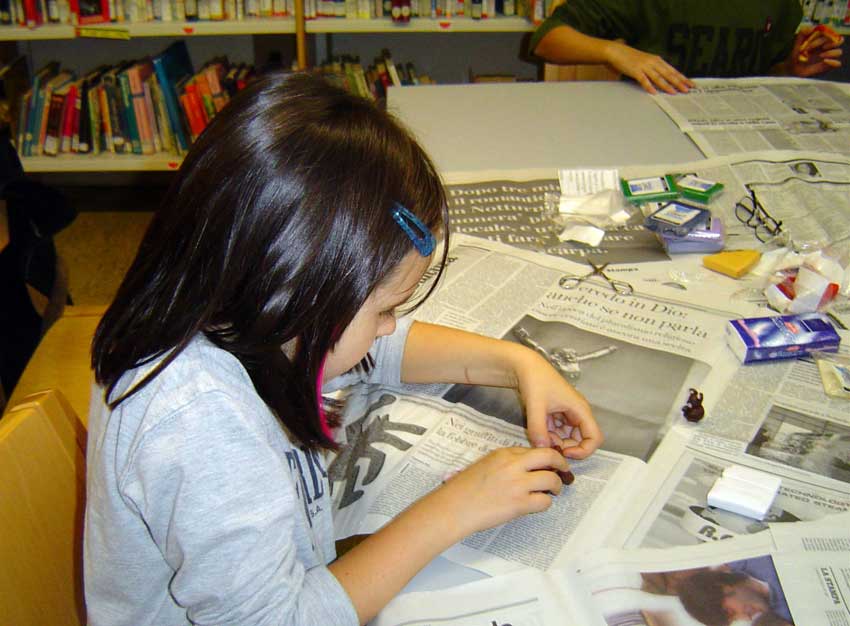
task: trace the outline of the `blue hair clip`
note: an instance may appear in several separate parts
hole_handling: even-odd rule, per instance
[[[419,218],[400,203],[396,202],[392,210],[391,214],[394,220],[401,228],[411,241],[416,249],[421,255],[426,257],[431,255],[435,249],[436,243],[435,237]]]

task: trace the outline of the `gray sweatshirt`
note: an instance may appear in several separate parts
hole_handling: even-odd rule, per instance
[[[284,625],[349,626],[359,622],[346,592],[326,567],[335,557],[328,478],[323,457],[294,443],[254,389],[247,372],[235,357],[199,336],[145,388],[111,411],[104,405],[102,388],[94,388],[89,422],[87,464],[87,497],[84,555],[85,588],[89,625],[166,626],[193,624],[256,626]],[[411,321],[401,319],[395,334],[377,340],[371,352],[376,364],[367,377],[348,373],[325,387],[325,391],[360,381],[399,384],[401,357]],[[121,393],[147,372],[154,363],[125,373],[115,391]]]

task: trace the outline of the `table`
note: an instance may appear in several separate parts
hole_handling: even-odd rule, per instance
[[[646,163],[675,163],[703,159],[703,154],[638,85],[620,81],[590,81],[586,82],[559,82],[408,86],[389,88],[388,109],[413,131],[440,171],[503,170],[535,168],[608,167]]]

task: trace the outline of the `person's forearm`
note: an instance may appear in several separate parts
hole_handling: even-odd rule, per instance
[[[339,581],[350,597],[362,625],[373,618],[430,561],[463,538],[470,531],[463,528],[462,520],[450,518],[452,508],[449,503],[443,502],[444,492],[438,489],[416,502],[375,533],[367,538],[328,566],[330,571]]]
[[[534,50],[534,54],[549,62],[559,64],[598,64],[609,63],[609,49],[615,42],[586,35],[569,26],[564,25],[555,27],[542,38]]]
[[[519,344],[495,339],[456,329],[419,322],[415,322],[410,329],[406,344],[402,363],[401,378],[404,383],[460,383],[502,387],[516,387],[515,373],[518,364],[525,360],[538,358],[533,351]]]

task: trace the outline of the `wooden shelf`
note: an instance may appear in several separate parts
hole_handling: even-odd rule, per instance
[[[62,155],[55,157],[44,156],[34,157],[20,157],[25,172],[30,173],[89,172],[120,172],[143,171],[177,171],[183,158],[171,154],[159,153],[154,155],[144,156],[121,154],[80,155]]]
[[[61,39],[71,39],[75,38],[75,31],[73,26],[65,24],[47,24],[32,29],[16,25],[10,25],[0,26],[0,41],[48,40]]]
[[[534,25],[525,17],[496,17],[476,20],[468,17],[456,16],[451,18],[431,18],[427,17],[413,18],[407,23],[397,23],[388,18],[377,18],[365,19],[326,17],[306,20],[305,27],[307,33],[430,33],[442,32],[446,33],[457,32],[524,32],[534,30]]]
[[[253,18],[236,21],[223,20],[219,21],[164,22],[158,21],[127,23],[93,24],[79,27],[91,35],[78,36],[75,26],[47,24],[31,29],[19,26],[0,26],[0,41],[69,39],[82,38],[128,39],[146,37],[251,35],[256,34],[294,34],[296,29],[295,19],[291,17],[280,18]]]

